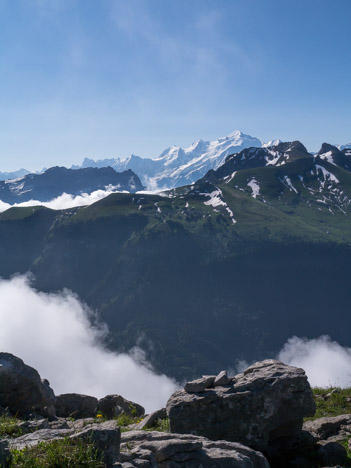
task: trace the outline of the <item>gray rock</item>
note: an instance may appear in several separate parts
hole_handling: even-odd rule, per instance
[[[167,404],[167,411],[170,421],[171,432],[176,433],[201,435],[213,440],[224,440],[240,442],[258,450],[265,449],[270,441],[283,437],[291,436],[300,432],[302,427],[303,418],[314,415],[315,405],[312,392],[306,377],[305,372],[301,369],[289,366],[274,360],[267,360],[252,365],[243,373],[232,379],[229,386],[209,388],[204,391],[193,393],[182,390],[175,392],[170,398]]]
[[[139,423],[135,426],[135,429],[138,430],[149,428],[152,428],[156,424],[158,420],[167,418],[167,413],[165,408],[156,411],[152,413],[146,417]]]
[[[321,466],[333,466],[339,464],[344,466],[348,459],[346,450],[343,446],[336,442],[320,441],[317,444],[317,459]]]
[[[208,388],[212,387],[215,379],[215,376],[203,376],[202,378],[194,380],[185,384],[184,390],[189,393],[203,392]]]
[[[121,449],[120,458],[123,468],[130,466],[134,467],[139,466],[146,466],[164,468],[256,468],[269,468],[269,464],[262,454],[240,444],[235,442],[219,441],[211,441],[205,438],[191,435],[161,433],[159,432],[132,431],[121,434]],[[141,460],[149,464],[141,465]]]
[[[67,394],[61,394],[56,397],[55,407],[56,411],[56,415],[60,417],[72,417],[77,419],[84,418],[95,417],[96,415],[98,403],[98,399],[94,397],[75,393],[71,393]]]
[[[61,430],[51,429],[41,429],[34,432],[26,434],[20,437],[13,439],[8,439],[9,448],[13,449],[22,450],[27,447],[31,447],[35,446],[39,443],[43,442],[47,442],[65,437],[71,435],[73,431],[71,430],[59,429]]]
[[[24,434],[33,432],[38,430],[50,428],[48,419],[44,418],[46,419],[34,420],[30,420],[21,422],[18,424],[18,428],[21,429],[22,433]]]
[[[351,436],[351,414],[346,414],[333,417],[324,417],[311,421],[306,421],[303,426],[304,430],[308,431],[315,437],[319,440],[326,440],[335,442],[344,440]]]
[[[5,468],[7,468],[11,466],[11,453],[8,446],[8,442],[5,440],[0,440],[0,467]]]
[[[69,426],[65,418],[57,418],[56,420],[49,422],[49,428],[52,429],[69,429]]]
[[[224,370],[217,375],[213,383],[214,387],[220,386],[224,386],[229,384],[231,379],[227,376],[227,372]]]
[[[9,410],[12,414],[16,414],[20,416],[27,416],[34,413],[50,418],[54,416],[54,408],[55,396],[47,380],[41,381],[40,377],[37,371],[31,367],[26,365],[22,360],[9,353],[0,353],[0,405]]]
[[[107,468],[117,462],[120,448],[120,441],[121,435],[119,427],[115,421],[107,421],[105,422],[89,426],[82,431],[74,434],[70,436],[71,440],[77,438],[93,444],[98,453],[102,454]]]
[[[140,405],[136,403],[126,400],[122,396],[118,395],[108,395],[98,401],[97,411],[102,413],[105,417],[110,419],[118,416],[123,413],[131,416],[140,417],[145,414],[145,409]]]
[[[69,428],[74,430],[76,431],[80,431],[89,425],[96,424],[96,419],[94,418],[84,418],[71,421],[73,420],[68,420],[66,421]]]

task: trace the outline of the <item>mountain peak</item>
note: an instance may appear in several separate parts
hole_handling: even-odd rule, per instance
[[[323,143],[319,152],[318,153],[319,156],[327,153],[330,152],[333,154],[338,154],[340,151],[337,147],[328,143]]]

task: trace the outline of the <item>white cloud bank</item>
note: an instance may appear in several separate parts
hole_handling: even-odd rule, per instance
[[[306,371],[309,381],[312,386],[325,387],[331,386],[346,387],[351,387],[351,348],[341,346],[338,342],[332,340],[329,336],[325,335],[318,338],[309,340],[306,338],[301,338],[294,336],[287,341],[278,356],[278,359],[287,364],[302,368]]]
[[[108,330],[102,327],[92,327],[89,318],[93,313],[75,295],[68,291],[56,294],[40,293],[32,287],[27,277],[20,276],[9,280],[0,280],[0,351],[9,352],[23,359],[25,363],[37,369],[42,378],[47,378],[56,394],[73,392],[91,395],[100,398],[108,394],[119,394],[144,406],[148,412],[158,409],[164,406],[169,397],[177,388],[176,383],[164,375],[156,375],[142,358],[144,353],[138,349],[133,355],[119,354],[106,350],[101,343]]]
[[[112,193],[116,193],[116,189],[112,186],[108,186],[105,190],[98,190],[91,193],[84,193],[80,195],[75,196],[70,194],[64,193],[56,198],[51,200],[52,201],[44,202],[37,200],[30,200],[25,202],[17,203],[12,205],[4,202],[0,200],[0,213],[12,207],[44,206],[51,209],[58,210],[71,208],[76,207],[89,205],[94,203],[104,198]],[[120,193],[129,193],[127,192],[117,192]]]

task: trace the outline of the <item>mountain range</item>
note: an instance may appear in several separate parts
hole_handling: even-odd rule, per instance
[[[124,191],[133,192],[142,190],[143,187],[137,175],[130,170],[118,173],[110,167],[102,168],[89,168],[73,170],[62,167],[53,167],[40,174],[27,174],[21,177],[4,181],[0,181],[0,200],[6,203],[13,204],[33,200],[38,200],[44,202],[49,201],[65,193],[73,195],[79,195],[83,193],[91,193],[97,190],[105,190],[109,188],[120,191]]]
[[[73,166],[74,168],[79,167],[100,167],[111,166],[117,171],[122,171],[127,169],[131,169],[139,175],[143,184],[149,189],[158,189],[171,188],[193,183],[204,175],[210,169],[219,167],[224,161],[226,156],[240,151],[245,148],[263,145],[261,141],[256,138],[246,135],[239,131],[235,131],[227,136],[214,141],[208,141],[198,140],[188,147],[184,149],[178,146],[172,146],[166,149],[155,159],[147,158],[143,158],[133,155],[125,159],[105,159],[96,161],[86,158],[83,162],[81,166]]]
[[[95,309],[111,331],[109,348],[128,352],[136,345],[141,346],[156,369],[179,379],[235,366],[238,360],[255,360],[265,357],[273,357],[291,335],[313,337],[328,334],[344,345],[349,345],[348,321],[351,302],[348,274],[351,255],[350,203],[351,199],[351,151],[324,144],[316,155],[309,153],[301,142],[275,142],[275,146],[246,148],[226,158],[222,166],[209,171],[195,183],[166,191],[161,194],[115,193],[90,206],[58,211],[42,207],[12,208],[0,214],[0,276],[7,278],[16,273],[33,272],[39,290],[52,291],[69,288]]]
[[[156,158],[144,158],[134,155],[124,159],[116,158],[94,160],[86,157],[81,165],[72,165],[72,169],[113,167],[117,172],[123,172],[130,169],[138,175],[143,185],[149,190],[159,190],[168,189],[194,183],[205,175],[211,169],[215,170],[222,165],[227,156],[237,153],[247,148],[258,147],[268,147],[275,146],[282,142],[278,139],[263,143],[258,139],[237,130],[226,136],[213,141],[198,140],[186,148],[175,146],[168,147]],[[0,172],[0,180],[8,180],[22,177],[30,172],[24,169],[18,171],[10,172]],[[351,149],[351,143],[336,147],[341,150]],[[43,173],[47,169],[44,169],[37,174]]]

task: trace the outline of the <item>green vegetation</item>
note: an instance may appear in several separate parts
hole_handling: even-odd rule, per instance
[[[345,388],[343,389],[339,388],[331,387],[329,388],[313,388],[313,392],[316,405],[316,415],[312,418],[307,418],[312,420],[323,417],[327,417],[336,416],[343,414],[351,414],[351,388]]]
[[[158,419],[155,425],[150,428],[146,428],[142,430],[149,431],[169,432],[170,432],[170,427],[169,418],[164,418],[166,419]]]
[[[16,417],[5,414],[0,416],[0,439],[6,437],[18,437],[22,435],[22,431],[20,427],[19,426],[19,421]]]
[[[66,438],[49,442],[43,442],[34,447],[25,448],[24,450],[12,450],[12,461],[11,468],[75,468],[79,467],[90,468],[101,468],[105,466],[101,457],[93,446],[93,445],[83,441]]]

